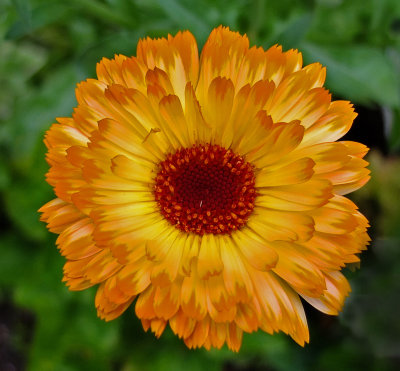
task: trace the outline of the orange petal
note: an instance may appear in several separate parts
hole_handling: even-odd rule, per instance
[[[147,38],[139,41],[137,48],[137,58],[145,64],[150,69],[159,68],[165,71],[170,77],[175,93],[182,99],[184,99],[184,90],[187,82],[190,81],[194,84],[196,84],[198,73],[198,54],[197,43],[190,31],[179,32],[176,36],[169,35],[168,38],[153,39]]]
[[[274,245],[275,249],[279,256],[279,259],[273,271],[276,273],[288,283],[298,292],[315,297],[320,295],[325,288],[325,281],[322,273],[315,265],[308,260],[306,256],[301,253],[301,247],[295,244],[281,241],[282,242],[275,242]]]
[[[326,285],[326,289],[323,293],[319,298],[310,297],[303,295],[302,296],[304,299],[321,312],[332,315],[337,315],[342,308],[344,303],[345,298],[347,297],[351,290],[348,282],[341,272],[335,271],[333,272],[325,273]]]
[[[321,142],[333,142],[339,139],[348,132],[354,120],[357,115],[354,111],[353,106],[349,101],[335,101],[330,104],[329,108],[324,115],[306,130],[302,145],[305,146]]]

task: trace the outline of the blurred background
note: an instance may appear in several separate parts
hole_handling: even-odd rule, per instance
[[[0,370],[120,370],[124,371],[191,370],[266,370],[270,371],[303,370],[400,370],[400,364],[400,81],[400,0],[69,0],[0,0],[0,335]],[[321,314],[305,303],[312,341],[303,349],[285,335],[245,334],[242,348],[237,355],[226,349],[189,351],[168,329],[158,341],[151,333],[144,333],[132,307],[119,319],[106,323],[97,318],[94,303],[94,289],[72,293],[61,283],[63,260],[55,246],[55,238],[38,219],[37,209],[53,197],[52,189],[43,181],[47,168],[43,135],[57,116],[70,116],[76,104],[74,90],[77,82],[95,75],[95,64],[104,56],[110,58],[116,53],[134,56],[138,39],[144,36],[163,36],[187,28],[195,34],[201,48],[212,28],[221,24],[248,35],[251,43],[266,48],[276,43],[282,44],[284,49],[297,48],[304,53],[305,63],[320,62],[328,68],[327,85],[335,98],[348,99],[355,103],[359,115],[346,139],[361,141],[372,149],[367,159],[371,162],[372,180],[352,196],[371,223],[372,246],[362,255],[361,270],[345,271],[353,290],[339,318]]]

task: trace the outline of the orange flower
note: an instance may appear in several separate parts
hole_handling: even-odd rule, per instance
[[[104,59],[97,65],[97,78],[80,83],[76,91],[78,105],[71,118],[59,118],[46,134],[47,160],[51,166],[46,179],[54,188],[57,198],[41,207],[42,219],[51,231],[58,234],[57,245],[67,260],[64,269],[64,280],[71,290],[81,290],[99,284],[95,302],[100,317],[110,321],[122,314],[135,299],[135,310],[144,327],[160,336],[167,324],[190,347],[220,347],[226,342],[229,348],[236,351],[240,348],[243,331],[285,332],[302,345],[310,339],[300,296],[323,313],[337,315],[351,287],[340,271],[346,264],[359,261],[358,255],[368,243],[367,221],[344,195],[361,187],[370,177],[363,157],[368,150],[364,145],[350,141],[335,142],[349,130],[356,115],[348,101],[332,101],[329,92],[323,88],[326,70],[317,63],[302,67],[302,56],[296,49],[283,52],[278,45],[266,50],[249,46],[248,38],[221,26],[212,31],[199,59],[196,42],[190,31],[156,40],[148,38],[139,42],[136,57],[115,56],[114,60]]]

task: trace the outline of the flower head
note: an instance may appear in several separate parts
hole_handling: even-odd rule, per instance
[[[349,130],[356,115],[348,101],[332,101],[329,92],[323,88],[326,69],[317,63],[302,67],[302,55],[296,49],[285,52],[278,45],[266,50],[249,46],[248,38],[221,26],[212,31],[199,57],[196,41],[190,32],[181,32],[168,38],[139,40],[136,57],[116,56],[111,60],[105,58],[97,65],[97,78],[80,83],[75,91],[78,103],[71,118],[59,118],[46,134],[47,157],[50,167],[47,178],[58,197],[40,209],[49,229],[58,234],[57,245],[65,259],[64,280],[71,290],[82,290],[98,284],[95,302],[99,317],[109,320],[119,317],[135,300],[135,310],[144,327],[160,336],[167,324],[190,347],[221,347],[225,342],[233,351],[240,348],[243,331],[285,332],[302,345],[310,339],[300,296],[323,313],[338,314],[351,288],[340,271],[346,264],[359,261],[358,255],[368,243],[367,221],[344,195],[361,187],[370,177],[363,157],[368,150],[364,145],[350,141],[335,142]]]

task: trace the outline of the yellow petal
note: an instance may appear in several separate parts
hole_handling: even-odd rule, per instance
[[[261,169],[282,159],[287,154],[294,150],[301,142],[304,134],[304,128],[297,120],[289,123],[280,123],[274,124],[270,130],[263,136],[259,138],[258,146],[248,153],[247,159],[253,163],[257,168]]]
[[[202,238],[197,263],[197,268],[200,279],[207,279],[209,276],[218,274],[222,272],[223,268],[223,263],[221,259],[220,250],[220,237],[212,234],[205,234]]]
[[[277,263],[278,257],[277,253],[262,239],[250,231],[246,229],[234,232],[231,237],[235,244],[235,245],[251,265],[255,268],[262,271],[267,271],[274,267]]]
[[[239,252],[240,251],[232,242],[229,237],[223,236],[220,241],[221,257],[224,266],[223,275],[225,286],[228,293],[229,294],[241,300],[246,300],[252,296],[253,289],[251,281],[242,259],[243,259]]]
[[[232,110],[234,94],[234,87],[231,81],[221,77],[216,77],[211,83],[208,90],[207,99],[206,103],[202,110],[204,118],[213,131],[213,136],[217,143],[222,143],[222,138],[226,141],[230,141],[224,138],[225,136],[232,137],[232,133],[229,129],[228,125]],[[231,138],[230,142],[232,142]]]
[[[297,241],[306,241],[310,239],[314,231],[314,221],[312,217],[304,213],[291,211],[281,211],[257,207],[247,223],[248,227],[260,236],[268,241],[280,240]]]
[[[262,188],[258,190],[259,194],[257,198],[257,205],[272,209],[292,211],[305,211],[320,207],[327,203],[330,198],[333,197],[332,190],[332,186],[329,181],[322,179],[317,179],[311,178],[309,181],[299,184],[284,186]]]
[[[266,168],[262,170],[257,174],[256,179],[256,188],[262,187],[281,186],[303,183],[310,179],[314,173],[313,169],[315,162],[309,158],[303,158],[288,164],[281,167],[270,168]]]

